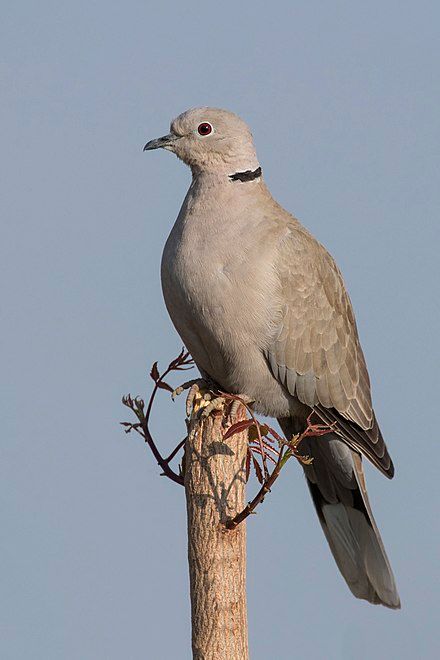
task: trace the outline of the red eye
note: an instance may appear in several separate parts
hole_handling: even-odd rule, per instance
[[[201,136],[205,136],[209,135],[212,131],[213,130],[211,125],[207,122],[202,122],[198,127],[198,132]]]

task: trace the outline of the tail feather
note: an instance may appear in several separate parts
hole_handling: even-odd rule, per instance
[[[339,503],[323,505],[321,523],[336,562],[352,593],[358,598],[364,599],[375,604],[382,604],[391,608],[400,608],[400,601],[397,592],[394,578],[385,553],[382,548],[380,541],[365,514],[357,510]]]
[[[337,434],[329,434],[323,437],[304,439],[300,446],[300,451],[313,457],[313,463],[309,466],[304,466],[307,481],[321,525],[339,569],[352,593],[358,598],[394,609],[400,608],[400,601],[391,567],[378,530],[372,514],[366,489],[361,457],[338,438]],[[292,432],[285,420],[278,420],[284,431]]]

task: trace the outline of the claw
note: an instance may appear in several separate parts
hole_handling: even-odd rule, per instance
[[[178,387],[172,392],[171,396],[174,401],[183,391],[189,390],[187,397],[186,404],[186,416],[190,417],[192,411],[194,406],[198,403],[198,399],[203,399],[203,394],[202,396],[201,390],[206,387],[206,382],[202,379],[194,379],[184,383]]]
[[[175,400],[177,396],[178,396],[184,391],[184,387],[182,386],[178,386],[180,387],[175,388],[171,394],[171,397],[173,401]]]
[[[179,386],[175,389],[173,391],[171,394],[172,399],[175,400],[176,397],[180,395],[183,391],[190,389],[194,384],[199,384],[203,383],[202,379],[193,379],[186,382]]]

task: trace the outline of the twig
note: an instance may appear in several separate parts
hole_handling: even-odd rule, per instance
[[[184,445],[185,439],[180,443],[167,458],[162,457],[154,441],[149,429],[149,421],[154,400],[158,389],[163,389],[172,392],[173,390],[165,381],[166,376],[173,371],[187,370],[192,367],[193,362],[188,352],[182,349],[181,353],[170,363],[163,374],[159,374],[156,361],[153,365],[150,374],[155,383],[154,387],[147,406],[146,412],[144,412],[145,405],[143,400],[137,396],[134,400],[129,394],[122,399],[123,404],[132,410],[140,422],[135,424],[124,422],[121,424],[126,427],[126,434],[133,430],[140,434],[150,448],[158,464],[163,470],[162,475],[183,486],[183,477],[172,470],[169,463],[179,450]]]
[[[271,489],[288,459],[293,456],[300,462],[304,464],[310,464],[313,459],[298,452],[298,446],[305,437],[318,436],[323,435],[332,431],[334,425],[321,425],[313,424],[311,420],[313,411],[307,419],[307,426],[304,432],[293,437],[290,442],[280,436],[275,430],[268,426],[264,425],[269,433],[276,439],[279,445],[278,459],[272,472],[266,476],[259,490],[256,495],[239,514],[225,523],[226,528],[231,530],[234,529],[253,512],[258,505],[263,502],[266,495]],[[263,446],[274,451],[274,449],[262,441],[259,447],[250,447],[250,450],[261,454],[261,447]],[[257,429],[258,437],[261,438],[261,433],[260,424],[252,414],[255,425]],[[245,402],[235,395],[231,395],[231,398],[238,399],[249,409]],[[234,433],[234,427],[231,427],[228,432],[229,436]]]
[[[256,495],[239,514],[225,523],[227,529],[232,530],[236,528],[241,522],[247,518],[264,499],[267,493],[270,492],[271,488],[278,477],[283,466],[283,458],[287,455],[281,450],[279,458],[272,472],[269,476],[263,483],[260,489]]]
[[[250,407],[240,396],[221,392],[221,393],[225,398],[229,398],[240,401],[244,405],[250,416],[253,421],[256,428],[258,441],[261,454],[265,480],[269,479],[269,473],[268,469],[267,464],[266,454],[264,450],[262,437],[260,425],[255,416],[253,411]]]
[[[176,447],[167,458],[166,458],[163,460],[167,463],[169,463],[183,446],[184,446],[187,439],[187,437],[185,437]]]

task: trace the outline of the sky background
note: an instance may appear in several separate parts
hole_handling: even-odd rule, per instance
[[[266,180],[275,198],[298,217],[333,254],[343,272],[353,302],[372,381],[375,408],[397,470],[391,483],[368,465],[367,477],[373,509],[397,578],[404,609],[397,613],[353,599],[339,574],[322,533],[298,464],[291,462],[271,495],[248,524],[248,588],[250,641],[253,660],[439,658],[439,459],[438,394],[440,151],[440,3],[433,1],[221,2],[2,1],[0,31],[1,230],[0,243],[2,396],[0,582],[0,654],[3,660],[171,660],[191,658],[184,491],[162,477],[139,437],[125,436],[118,423],[130,417],[119,401],[124,393],[148,395],[151,386],[147,373],[154,359],[163,367],[182,347],[162,302],[159,274],[161,252],[191,179],[189,171],[168,152],[141,153],[145,141],[168,132],[170,119],[191,106],[212,105],[236,111],[251,125]],[[170,448],[184,435],[184,400],[172,404],[164,392],[154,412],[153,428],[163,447]]]

